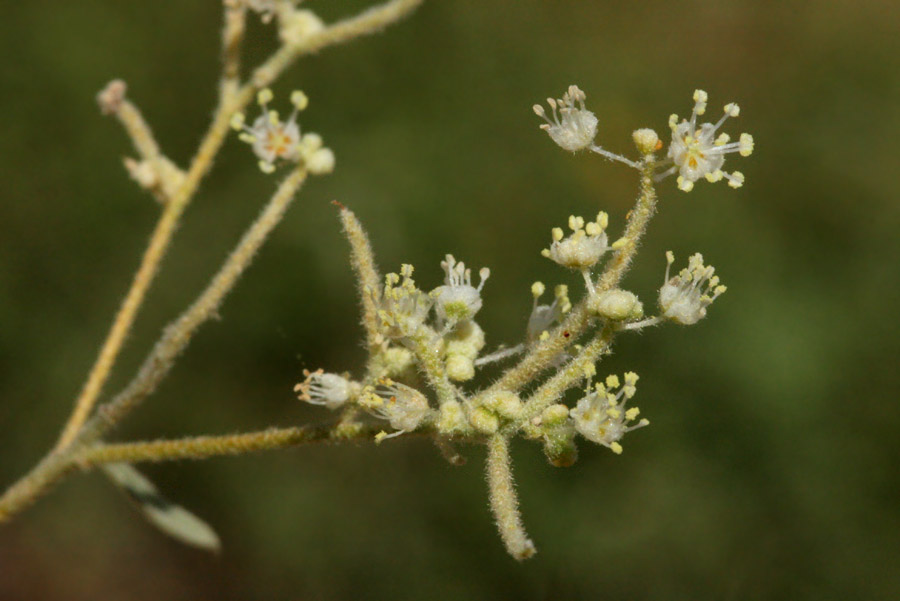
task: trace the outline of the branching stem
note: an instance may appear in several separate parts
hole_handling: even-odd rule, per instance
[[[584,332],[591,320],[585,299],[571,310],[565,320],[555,329],[549,332],[549,337],[537,344],[514,366],[509,369],[490,387],[478,395],[479,399],[502,390],[517,391],[531,382],[550,366],[558,355]],[[594,287],[596,293],[601,293],[616,287],[630,266],[640,241],[656,209],[656,194],[652,181],[653,157],[648,154],[640,165],[640,192],[635,205],[630,212],[623,235],[617,243],[617,250],[599,277]]]

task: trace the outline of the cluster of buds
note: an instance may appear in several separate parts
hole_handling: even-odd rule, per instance
[[[658,296],[659,314],[645,319],[643,304],[634,293],[618,287],[657,203],[652,181],[677,173],[678,188],[689,192],[697,179],[728,180],[732,187],[741,186],[743,175],[723,172],[724,154],[735,152],[747,157],[753,150],[753,137],[743,133],[735,144],[718,131],[727,118],[739,115],[737,104],[725,105],[725,116],[714,124],[696,122],[706,111],[707,95],[698,89],[689,121],[671,117],[672,140],[665,158],[656,159],[664,145],[655,131],[643,127],[631,135],[640,155],[636,161],[611,153],[595,143],[598,118],[584,107],[585,94],[572,85],[560,100],[548,99],[551,117],[537,104],[533,110],[547,122],[541,125],[555,143],[567,151],[586,150],[641,170],[641,194],[621,237],[610,243],[608,214],[600,210],[593,222],[572,214],[568,220],[569,235],[559,227],[551,229],[551,244],[540,253],[560,266],[581,273],[587,292],[574,310],[567,285],[556,286],[551,304],[539,303],[547,288],[539,281],[531,285],[533,304],[522,343],[479,357],[485,346],[485,333],[475,319],[483,305],[482,292],[491,270],[482,267],[477,287],[468,268],[449,254],[442,263],[444,283],[429,292],[418,289],[411,264],[385,276],[383,288],[378,286],[368,242],[342,215],[354,252],[354,264],[363,281],[366,334],[372,354],[362,383],[318,370],[295,387],[302,400],[334,409],[351,405],[340,423],[348,423],[365,414],[386,421],[394,432],[378,432],[376,441],[417,430],[433,435],[443,454],[454,464],[460,463],[452,443],[474,441],[488,443],[487,473],[493,511],[508,551],[519,560],[532,556],[534,547],[521,526],[509,463],[509,439],[518,434],[541,443],[551,465],[571,466],[577,458],[576,438],[580,437],[621,455],[623,436],[650,423],[630,401],[636,395],[637,374],[611,375],[595,383],[597,359],[608,353],[615,334],[668,321],[688,326],[705,317],[708,306],[725,291],[713,267],[705,265],[701,254],[691,256],[687,267],[672,277],[673,254],[668,251],[665,279]],[[257,133],[246,139],[269,166],[277,159],[296,160],[296,110],[285,125],[272,115],[244,131],[275,131],[292,143],[282,147]],[[477,367],[524,352],[527,356],[484,390],[468,393],[462,387],[474,378]],[[608,252],[613,256],[602,273],[594,273]],[[575,399],[565,400],[566,393],[587,383]],[[424,393],[426,384],[436,396],[433,404]]]
[[[291,95],[293,110],[286,121],[282,121],[277,111],[268,109],[268,105],[273,99],[273,92],[268,88],[258,91],[257,100],[261,108],[261,114],[248,127],[244,113],[239,112],[232,115],[231,124],[235,130],[241,132],[239,138],[250,145],[259,162],[260,169],[265,173],[271,173],[275,170],[277,162],[302,163],[311,174],[326,174],[333,170],[335,162],[334,155],[330,149],[323,147],[322,137],[312,132],[302,135],[297,119],[298,113],[308,106],[308,98],[302,91],[296,90]]]

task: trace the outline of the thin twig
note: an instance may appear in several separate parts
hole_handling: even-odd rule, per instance
[[[73,455],[96,441],[153,391],[170,370],[176,358],[186,347],[199,326],[215,314],[222,301],[237,281],[271,231],[280,220],[307,176],[306,170],[299,166],[282,183],[259,217],[250,227],[207,287],[185,312],[164,329],[163,335],[145,360],[134,379],[111,401],[100,407],[98,414],[82,426],[68,445],[52,452],[0,498],[0,522],[29,505],[52,485],[72,469]]]
[[[255,71],[249,82],[234,94],[233,101],[220,105],[180,188],[168,201],[153,233],[138,270],[76,403],[73,411],[64,427],[56,448],[61,449],[70,444],[90,414],[117,358],[138,311],[153,280],[182,214],[193,197],[203,177],[208,171],[229,130],[231,115],[244,108],[252,99],[257,88],[268,86],[300,56],[316,52],[328,46],[379,30],[407,15],[424,0],[392,0],[351,18],[340,21],[291,46],[284,46]]]
[[[181,439],[99,444],[87,448],[75,457],[77,464],[83,468],[107,463],[124,462],[132,463],[183,460],[197,460],[220,456],[231,456],[317,443],[374,440],[374,436],[384,427],[379,424],[358,424],[352,429],[334,424],[276,428],[270,428],[262,431],[220,436],[195,436]]]

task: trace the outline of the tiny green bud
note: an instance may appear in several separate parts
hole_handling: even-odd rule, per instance
[[[488,396],[484,402],[484,406],[494,411],[502,417],[513,420],[518,418],[521,414],[522,410],[522,402],[518,395],[510,391],[499,391]]]
[[[463,409],[459,402],[455,401],[450,401],[442,405],[440,409],[440,414],[437,425],[439,431],[444,434],[458,434],[464,432],[467,426]]]
[[[461,382],[471,380],[475,375],[475,369],[473,360],[467,356],[460,354],[452,354],[447,356],[445,369],[448,377],[452,380]]]
[[[541,419],[542,423],[546,426],[554,426],[563,424],[568,417],[569,413],[568,407],[562,404],[555,404],[548,407],[542,412]]]
[[[471,425],[478,430],[487,434],[494,434],[499,428],[499,419],[496,414],[484,407],[478,407],[471,412],[469,418]]]

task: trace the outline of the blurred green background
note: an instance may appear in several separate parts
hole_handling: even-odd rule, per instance
[[[413,262],[423,286],[437,285],[443,253],[493,268],[480,318],[491,346],[520,338],[530,307],[530,282],[579,282],[539,256],[553,225],[605,208],[616,232],[636,192],[633,172],[593,156],[566,154],[540,132],[531,105],[578,82],[600,120],[600,143],[630,153],[630,131],[647,125],[665,133],[668,113],[688,114],[694,87],[708,90],[712,115],[732,99],[744,109],[726,131],[753,133],[758,149],[750,159],[728,159],[748,177],[742,190],[701,183],[687,196],[668,179],[640,259],[625,284],[650,303],[663,277],[664,251],[703,252],[730,288],[700,324],[623,337],[600,373],[639,372],[638,402],[653,426],[629,436],[622,457],[588,444],[572,469],[551,468],[535,445],[517,444],[513,453],[525,520],[540,554],[522,565],[506,556],[487,511],[481,448],[467,448],[468,466],[451,468],[426,441],[294,450],[241,458],[155,466],[145,469],[169,495],[208,519],[225,540],[219,557],[180,547],[150,528],[100,475],[72,478],[0,531],[0,599],[837,599],[900,599],[900,429],[897,308],[900,301],[897,174],[900,121],[900,10],[897,3],[834,1],[609,2],[514,0],[475,2],[431,0],[413,17],[387,32],[304,60],[275,88],[279,99],[298,86],[312,98],[303,125],[322,134],[339,159],[335,175],[311,182],[214,322],[204,327],[167,381],[115,436],[122,439],[229,432],[316,420],[324,413],[297,403],[290,391],[303,367],[358,370],[363,362],[354,288],[331,199],[346,203],[367,225],[383,268]],[[220,11],[214,0],[137,2],[6,2],[0,23],[2,131],[0,138],[0,485],[19,477],[54,440],[128,285],[159,208],[130,182],[119,161],[132,150],[115,120],[100,117],[93,96],[112,77],[123,77],[169,156],[184,165],[206,126],[215,97]],[[197,294],[277,182],[259,172],[247,147],[231,139],[188,213],[109,386],[110,394],[126,382],[164,325]],[[260,61],[272,48],[272,30],[256,22],[248,34],[249,61]],[[362,7],[363,1],[309,3],[328,20]]]

